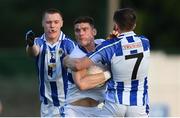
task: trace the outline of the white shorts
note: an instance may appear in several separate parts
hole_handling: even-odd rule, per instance
[[[43,103],[41,103],[41,117],[57,117],[64,116],[64,108],[63,107],[55,106],[51,104],[46,105]]]
[[[98,117],[99,116],[100,108],[96,107],[89,107],[77,106],[71,105],[67,104],[69,105],[64,106],[65,113],[65,117]]]
[[[148,117],[147,109],[146,107],[148,106],[131,106],[125,105],[114,103],[107,101],[106,101],[103,107],[102,106],[102,110],[99,112],[99,116],[104,117]]]

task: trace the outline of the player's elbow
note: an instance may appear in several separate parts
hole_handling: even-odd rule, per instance
[[[77,71],[81,70],[81,67],[79,62],[78,62],[76,63],[75,64],[75,70]]]
[[[75,60],[74,63],[74,65],[71,69],[74,71],[78,71],[82,69],[80,64],[79,61]]]
[[[74,67],[76,71],[78,71],[88,67],[87,65],[88,65],[85,61],[84,63],[84,58],[79,58],[81,59],[76,59],[74,62]]]
[[[87,85],[85,84],[79,84],[78,87],[78,89],[82,91],[87,90],[89,89]]]

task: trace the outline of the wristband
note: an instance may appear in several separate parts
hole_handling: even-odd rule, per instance
[[[104,71],[106,72],[103,72],[105,78],[105,82],[106,81],[111,78],[111,73],[108,71]]]

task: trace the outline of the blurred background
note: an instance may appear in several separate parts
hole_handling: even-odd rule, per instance
[[[41,25],[41,15],[44,10],[50,8],[57,8],[63,13],[64,21],[64,26],[62,29],[65,34],[73,38],[74,38],[73,27],[73,22],[76,17],[86,15],[93,16],[98,33],[96,38],[105,38],[112,29],[113,25],[112,17],[115,10],[118,8],[130,7],[136,10],[137,16],[137,26],[135,30],[136,34],[142,34],[149,38],[151,45],[151,63],[149,73],[149,82],[150,112],[150,116],[164,117],[163,116],[175,117],[180,116],[180,49],[180,41],[179,37],[180,31],[179,29],[180,25],[180,1],[178,0],[104,0],[39,0],[0,0],[0,14],[1,16],[0,21],[1,25],[0,32],[1,37],[0,42],[0,116],[9,116],[7,117],[16,116],[18,117],[23,116],[28,116],[32,117],[39,116],[39,102],[38,83],[35,69],[34,60],[28,57],[25,52],[25,33],[31,28],[37,35],[41,35],[43,32]]]

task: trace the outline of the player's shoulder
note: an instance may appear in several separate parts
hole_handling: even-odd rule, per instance
[[[86,53],[85,53],[80,49],[78,45],[76,45],[72,52],[71,51],[70,57],[75,58],[80,58],[86,56]]]
[[[94,42],[96,47],[97,47],[102,44],[103,41],[104,43],[105,39],[95,39]]]
[[[69,36],[65,35],[63,39],[64,40],[74,40]]]
[[[100,46],[99,44],[97,47],[97,49],[105,48],[112,47],[119,42],[120,42],[121,38],[111,38],[113,39],[109,39],[102,42]]]
[[[43,35],[35,38],[35,43],[38,45],[43,45],[44,41],[44,36]]]
[[[150,49],[150,43],[148,38],[143,35],[138,35],[138,36],[142,42],[144,48],[146,49]]]
[[[74,43],[75,45],[75,40],[73,39],[69,36],[65,35],[65,37],[63,39],[64,42],[70,43]]]
[[[69,36],[65,34],[61,31],[60,38],[60,40],[64,43],[70,43],[75,44],[75,40]]]
[[[96,39],[94,40],[95,44],[100,44],[106,40],[104,39]]]
[[[137,35],[134,37],[139,37],[140,39],[144,41],[148,41],[149,43],[149,40],[146,36],[142,35]]]

